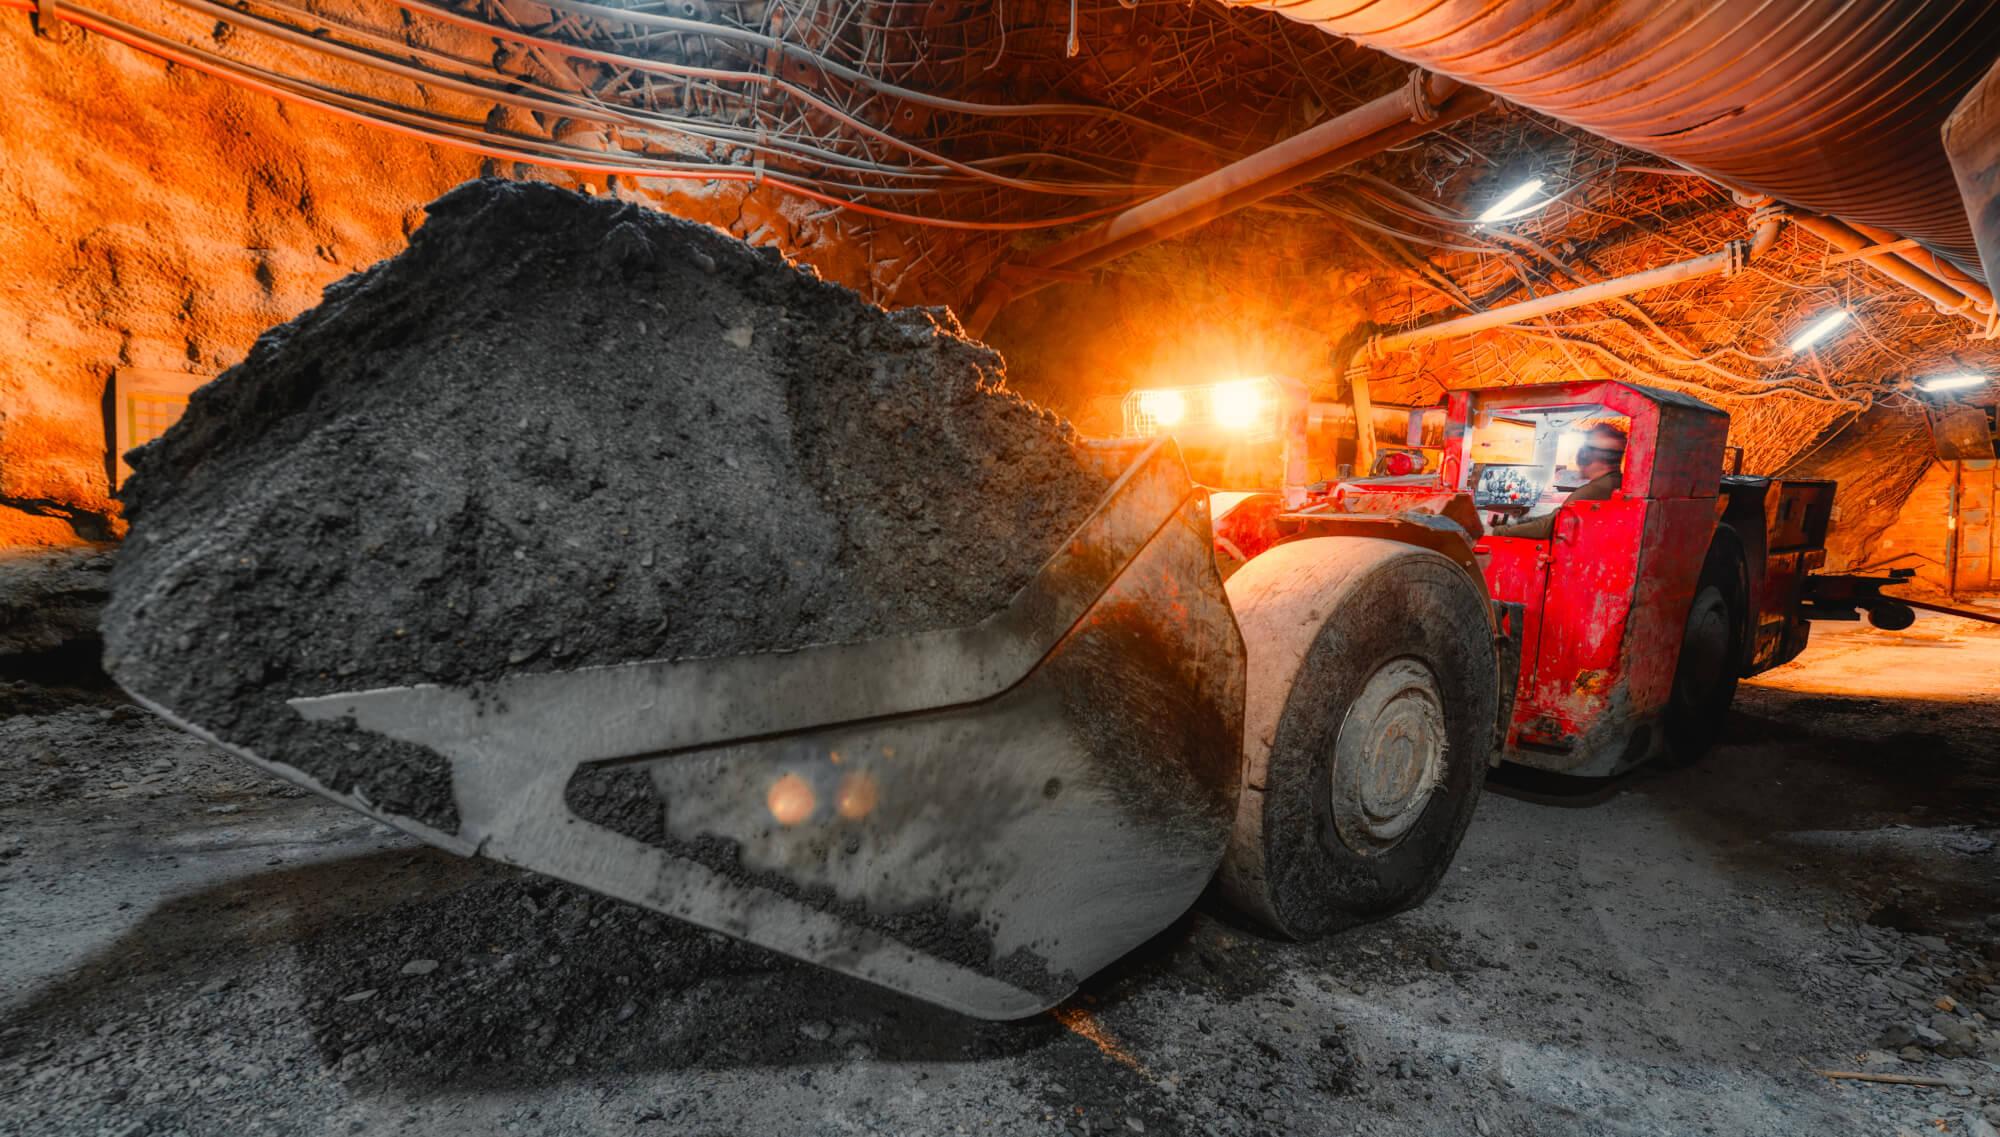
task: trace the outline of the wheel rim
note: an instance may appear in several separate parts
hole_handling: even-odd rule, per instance
[[[1447,742],[1443,706],[1434,674],[1423,662],[1405,658],[1386,663],[1369,678],[1341,723],[1329,769],[1331,817],[1337,836],[1347,847],[1364,856],[1381,854],[1398,845],[1423,815],[1444,773]]]
[[[1722,680],[1722,671],[1730,640],[1728,606],[1718,589],[1712,587],[1702,590],[1692,605],[1685,630],[1678,667],[1677,692],[1684,706],[1699,707]]]

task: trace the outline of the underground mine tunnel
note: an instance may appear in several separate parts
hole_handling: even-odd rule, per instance
[[[2000,1122],[2000,532],[1993,523],[2000,374],[2000,7],[1951,1],[1073,0],[0,0],[0,65],[13,80],[0,138],[0,798],[0,1134],[112,1137],[361,1134],[1995,1135]]]

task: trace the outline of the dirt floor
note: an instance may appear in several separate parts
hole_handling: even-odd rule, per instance
[[[2000,1096],[2000,632],[1926,616],[1907,634],[1820,624],[1805,659],[1744,686],[1723,746],[1695,768],[1646,770],[1608,786],[1578,787],[1496,776],[1441,894],[1417,912],[1315,945],[1276,944],[1204,910],[1188,916],[1051,1015],[1012,1025],[969,1021],[561,887],[437,853],[205,750],[101,690],[0,687],[0,1134],[876,1134],[1019,1133],[1278,1134],[1995,1134]],[[1829,1080],[1824,1069],[1948,1079],[1934,1088]]]

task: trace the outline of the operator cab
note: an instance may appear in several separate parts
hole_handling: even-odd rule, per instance
[[[1629,768],[1664,746],[1663,726],[1687,614],[1715,528],[1727,417],[1713,407],[1676,393],[1596,380],[1539,387],[1452,391],[1442,474],[1444,488],[1469,494],[1486,530],[1475,539],[1473,551],[1495,601],[1520,605],[1521,674],[1506,755],[1525,764],[1574,774],[1605,775]],[[1574,493],[1587,480],[1577,453],[1599,427],[1613,427],[1626,436],[1618,488],[1589,501]],[[1501,531],[1539,517],[1551,519],[1532,537]]]
[[[1580,470],[1577,455],[1594,427],[1609,426],[1629,437],[1632,417],[1600,404],[1561,407],[1507,406],[1503,404],[1479,410],[1468,430],[1470,469],[1466,487],[1488,528],[1531,520],[1555,512],[1569,495],[1585,483],[1587,476]]]

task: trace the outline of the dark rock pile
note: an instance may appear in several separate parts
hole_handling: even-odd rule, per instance
[[[542,185],[482,181],[441,197],[404,254],[329,287],[320,306],[262,336],[245,362],[199,392],[174,430],[134,454],[124,498],[132,525],[105,618],[108,667],[125,686],[225,739],[388,809],[449,830],[456,822],[444,758],[428,750],[297,718],[286,698],[415,682],[470,684],[507,672],[781,649],[970,623],[1003,605],[1094,506],[1105,488],[1062,421],[1004,390],[999,357],[962,336],[942,310],[887,311],[711,228]]]

